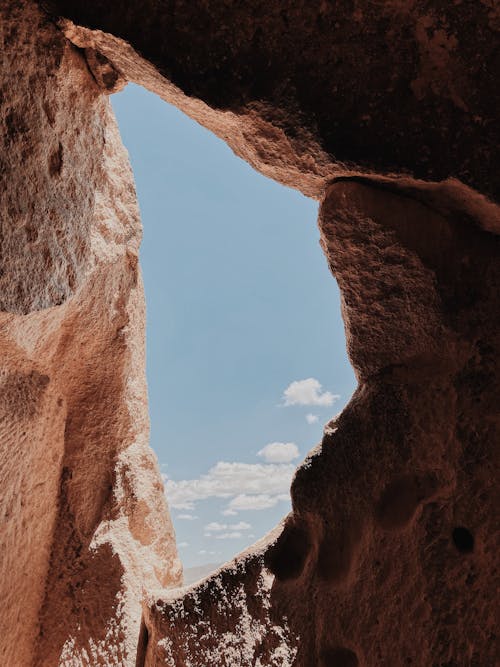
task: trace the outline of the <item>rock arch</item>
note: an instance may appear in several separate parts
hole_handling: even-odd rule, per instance
[[[2,4],[2,179],[0,271],[0,390],[3,630],[0,655],[8,665],[192,665],[306,667],[321,665],[494,665],[493,560],[498,552],[493,471],[499,434],[499,218],[496,162],[498,91],[498,12],[492,2],[351,2],[100,2],[19,0]],[[327,427],[323,440],[298,470],[292,486],[293,512],[274,533],[195,588],[178,591],[181,574],[162,486],[148,444],[143,359],[143,297],[137,258],[140,230],[133,180],[106,96],[131,80],[145,85],[224,138],[235,151],[263,173],[322,201],[319,223],[325,255],[341,287],[350,355],[360,384],[347,409]]]

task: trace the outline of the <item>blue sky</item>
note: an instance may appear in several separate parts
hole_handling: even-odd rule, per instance
[[[346,354],[338,291],[319,245],[317,203],[258,174],[228,148],[226,144],[173,107],[131,83],[111,99],[133,168],[144,229],[141,257],[147,303],[147,369],[151,424],[151,443],[159,459],[182,558],[186,567],[227,560],[265,534],[289,511],[288,486],[294,468],[321,438],[323,424],[347,403],[356,385]]]

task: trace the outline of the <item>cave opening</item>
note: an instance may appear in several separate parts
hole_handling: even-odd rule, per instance
[[[129,84],[123,91],[112,96],[112,103],[133,169],[144,232],[141,253],[147,315],[147,368],[152,447],[158,457],[187,584],[209,573],[272,529],[290,509],[289,486],[294,470],[312,446],[321,440],[323,425],[347,403],[357,383],[347,356],[338,290],[319,245],[316,202],[259,174],[234,154],[224,142],[173,107],[137,85]]]

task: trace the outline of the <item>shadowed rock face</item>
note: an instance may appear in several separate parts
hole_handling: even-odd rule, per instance
[[[180,582],[180,566],[155,458],[147,443],[148,428],[143,350],[144,326],[143,297],[137,259],[141,230],[132,176],[109,104],[89,72],[83,57],[32,2],[1,4],[2,59],[0,109],[2,148],[0,158],[0,487],[0,583],[1,613],[0,664],[14,667],[67,665],[134,664],[143,587],[163,586]]]
[[[4,1],[0,11],[3,44],[0,107],[2,127],[0,285],[0,425],[2,661],[5,665],[138,665],[249,667],[333,667],[422,665],[494,667],[495,661],[494,595],[499,586],[494,560],[499,550],[495,477],[499,436],[500,274],[498,184],[495,166],[499,14],[494,2],[266,2],[85,3],[81,1],[37,3]],[[181,581],[174,536],[148,435],[143,349],[143,297],[137,261],[140,227],[131,172],[106,98],[128,80],[142,83],[223,137],[237,153],[265,174],[322,200],[319,223],[325,256],[340,286],[349,353],[360,384],[346,410],[326,426],[324,438],[298,470],[292,485],[293,511],[273,533],[210,577],[188,589],[171,589]]]
[[[471,223],[445,217],[415,200],[371,186],[347,181],[332,184],[321,207],[319,223],[324,251],[341,289],[349,352],[361,383],[342,414],[326,426],[324,439],[297,471],[292,487],[293,510],[280,534],[241,560],[184,595],[153,604],[147,620],[152,628],[146,665],[290,665],[305,667],[349,665],[495,665],[494,575],[499,543],[496,528],[498,497],[491,471],[498,458],[499,425],[498,404],[499,309],[500,239]],[[250,628],[246,645],[239,638],[240,627]],[[275,575],[274,583],[264,587],[267,569]]]
[[[284,135],[304,162],[303,169],[314,173],[352,171],[404,174],[437,181],[452,177],[493,196],[499,195],[498,175],[494,169],[499,133],[497,110],[500,104],[497,74],[499,65],[498,38],[500,15],[495,1],[455,2],[400,0],[383,1],[363,0],[312,1],[308,0],[250,0],[243,3],[196,0],[133,2],[54,0],[46,4],[54,11],[82,26],[103,31],[123,39],[189,97],[201,99],[214,109],[235,112],[241,119],[258,117],[270,126],[266,134]],[[266,155],[254,157],[270,164],[287,158],[285,150],[272,151],[272,139]],[[246,141],[266,141],[265,131],[262,138],[248,133]]]

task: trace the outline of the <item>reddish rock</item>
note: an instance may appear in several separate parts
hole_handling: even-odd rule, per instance
[[[278,536],[271,536],[254,555],[245,555],[183,595],[174,593],[151,606],[146,619],[151,635],[144,665],[258,665],[316,667],[399,665],[472,665],[492,667],[496,664],[495,592],[499,583],[496,562],[500,543],[497,526],[499,498],[492,470],[498,465],[500,314],[498,306],[500,273],[500,239],[470,220],[445,215],[402,194],[346,180],[331,185],[319,213],[323,248],[340,287],[350,356],[359,378],[359,386],[344,412],[326,426],[323,441],[298,469],[292,487],[293,511]],[[241,637],[242,618],[250,630]],[[243,592],[255,581],[252,595]]]
[[[498,11],[492,2],[279,2],[64,2],[5,1],[0,9],[3,40],[0,109],[2,126],[0,288],[0,431],[2,664],[23,667],[65,665],[268,667],[419,665],[493,667],[496,663],[495,593],[498,588],[498,493],[495,488],[499,435],[500,225],[495,147],[498,142]],[[173,588],[182,580],[172,527],[154,455],[149,448],[144,362],[144,303],[137,260],[140,226],[132,177],[107,98],[128,80],[142,83],[221,136],[240,155],[265,174],[321,200],[320,225],[323,249],[341,290],[349,354],[360,384],[346,410],[326,426],[324,438],[297,471],[292,487],[293,511],[272,534],[211,576],[188,589]]]
[[[76,29],[66,20],[60,21],[70,39],[83,46],[91,45],[106,56],[128,78],[154,90],[220,135],[238,153],[265,174],[315,196],[324,194],[324,179],[344,174],[365,173],[439,181],[452,177],[497,199],[500,195],[496,148],[500,142],[500,89],[498,85],[500,12],[493,0],[445,2],[438,0],[395,0],[376,2],[369,0],[264,0],[247,0],[243,3],[197,0],[178,0],[171,2],[120,0],[43,0],[55,15],[90,30]]]
[[[1,158],[0,363],[0,583],[1,611],[0,664],[10,667],[70,665],[134,665],[140,622],[143,588],[178,584],[181,572],[155,457],[147,445],[148,424],[144,370],[144,302],[137,260],[141,231],[131,171],[107,98],[95,82],[82,55],[32,2],[3,3],[0,12],[3,39],[0,114],[3,125]]]

